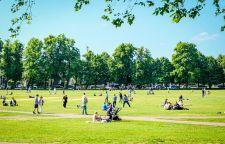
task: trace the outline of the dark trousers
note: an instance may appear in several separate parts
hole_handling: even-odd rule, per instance
[[[63,107],[66,108],[67,102],[63,102]]]
[[[87,115],[87,106],[82,106],[82,114],[85,115],[83,114]]]
[[[116,105],[116,101],[113,101],[113,107],[117,106]]]
[[[123,108],[125,105],[126,103],[130,108],[130,105],[128,101],[124,101],[123,104]]]

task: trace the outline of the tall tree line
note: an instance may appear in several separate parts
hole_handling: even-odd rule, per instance
[[[44,87],[42,88],[54,87],[60,84],[67,88],[70,84],[74,86],[79,85],[84,85],[87,87],[91,85],[107,84],[109,82],[128,85],[129,84],[143,85],[156,84],[163,84],[168,86],[169,83],[184,84],[187,86],[191,84],[203,85],[207,85],[210,87],[215,84],[225,84],[225,55],[219,55],[216,59],[211,56],[205,56],[199,51],[197,49],[195,44],[184,42],[179,42],[174,49],[171,61],[168,58],[164,57],[154,59],[149,49],[142,47],[136,47],[129,43],[123,43],[116,47],[111,57],[107,52],[96,54],[89,49],[81,56],[79,50],[75,45],[75,40],[67,37],[62,34],[61,35],[55,36],[51,35],[43,39],[43,41],[33,37],[27,44],[26,47],[18,41],[12,41],[8,40],[4,41],[0,40],[0,69],[1,83],[5,88],[9,85],[15,87],[19,82],[29,86],[36,85]]]

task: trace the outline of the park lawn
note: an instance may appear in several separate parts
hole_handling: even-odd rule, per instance
[[[170,93],[166,90],[155,90],[155,95],[146,95],[147,91],[143,90],[136,90],[136,94],[133,94],[134,100],[131,104],[132,108],[126,106],[120,113],[120,115],[141,116],[166,116],[198,115],[206,116],[209,115],[217,115],[217,112],[222,112],[222,115],[225,115],[223,112],[225,111],[225,90],[212,90],[210,95],[208,95],[204,98],[201,97],[201,90],[190,91],[192,90],[170,90]],[[99,111],[101,115],[105,114],[101,111],[101,106],[104,101],[104,95],[105,91],[97,90],[74,90],[66,90],[66,94],[68,95],[68,106],[65,110],[62,106],[62,90],[58,90],[56,95],[49,94],[49,90],[33,90],[31,94],[27,94],[25,90],[12,90],[13,94],[7,96],[9,101],[11,96],[15,97],[19,104],[19,107],[4,107],[0,104],[0,109],[4,110],[15,111],[21,111],[32,112],[33,108],[33,99],[28,97],[28,95],[33,95],[37,94],[44,96],[45,103],[44,106],[44,113],[69,113],[80,114],[82,109],[77,109],[76,106],[81,104],[81,98],[84,91],[89,98],[88,109],[88,113],[92,115],[95,111]],[[164,110],[161,105],[167,97],[172,103],[175,103],[181,94],[182,94],[184,98],[190,100],[184,100],[185,107],[189,108],[191,110],[177,111],[170,111]],[[121,91],[109,91],[110,101],[112,98],[113,94],[117,94]],[[6,90],[0,90],[0,95],[6,95]],[[127,90],[123,90],[122,93],[127,95],[128,91]],[[93,96],[94,94],[98,95],[102,92],[103,96]],[[118,102],[118,106],[121,108],[122,104]]]
[[[190,121],[194,121],[207,122],[221,122],[225,123],[225,118],[188,118],[186,119],[178,119],[181,120]]]
[[[30,143],[96,143],[225,143],[225,127],[203,126],[190,125],[155,122],[131,121],[126,121],[107,123],[87,123],[87,119],[34,119],[30,120],[0,120],[1,125],[0,126],[0,142],[7,142]]]
[[[6,116],[13,116],[22,115],[20,113],[16,113],[8,112],[0,112],[0,115],[1,117]]]

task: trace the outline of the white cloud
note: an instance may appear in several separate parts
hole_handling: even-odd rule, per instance
[[[219,38],[219,34],[209,34],[206,32],[201,32],[203,33],[198,33],[200,34],[193,36],[195,37],[192,37],[191,41],[196,42],[207,41],[211,40],[215,40]]]

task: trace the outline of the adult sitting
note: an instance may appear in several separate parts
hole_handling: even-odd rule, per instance
[[[179,107],[182,109],[183,109],[183,102],[184,101],[180,100],[178,102]]]
[[[12,99],[10,102],[10,106],[18,106],[17,102],[14,98],[13,96]]]
[[[184,99],[182,95],[179,96],[179,101],[183,101]]]
[[[92,118],[93,122],[98,122],[102,121],[102,119],[100,115],[99,116],[98,112],[95,112],[93,116],[93,120]]]
[[[184,108],[182,107],[177,103],[179,102],[176,102],[173,107],[173,110],[182,110]]]
[[[102,104],[102,109],[103,111],[107,111],[108,107],[106,103],[104,102],[103,106]]]
[[[164,109],[167,110],[171,110],[173,106],[172,105],[171,103],[167,101],[164,105]]]
[[[3,101],[2,102],[3,106],[8,106],[8,103],[6,101],[6,97],[3,97]]]

